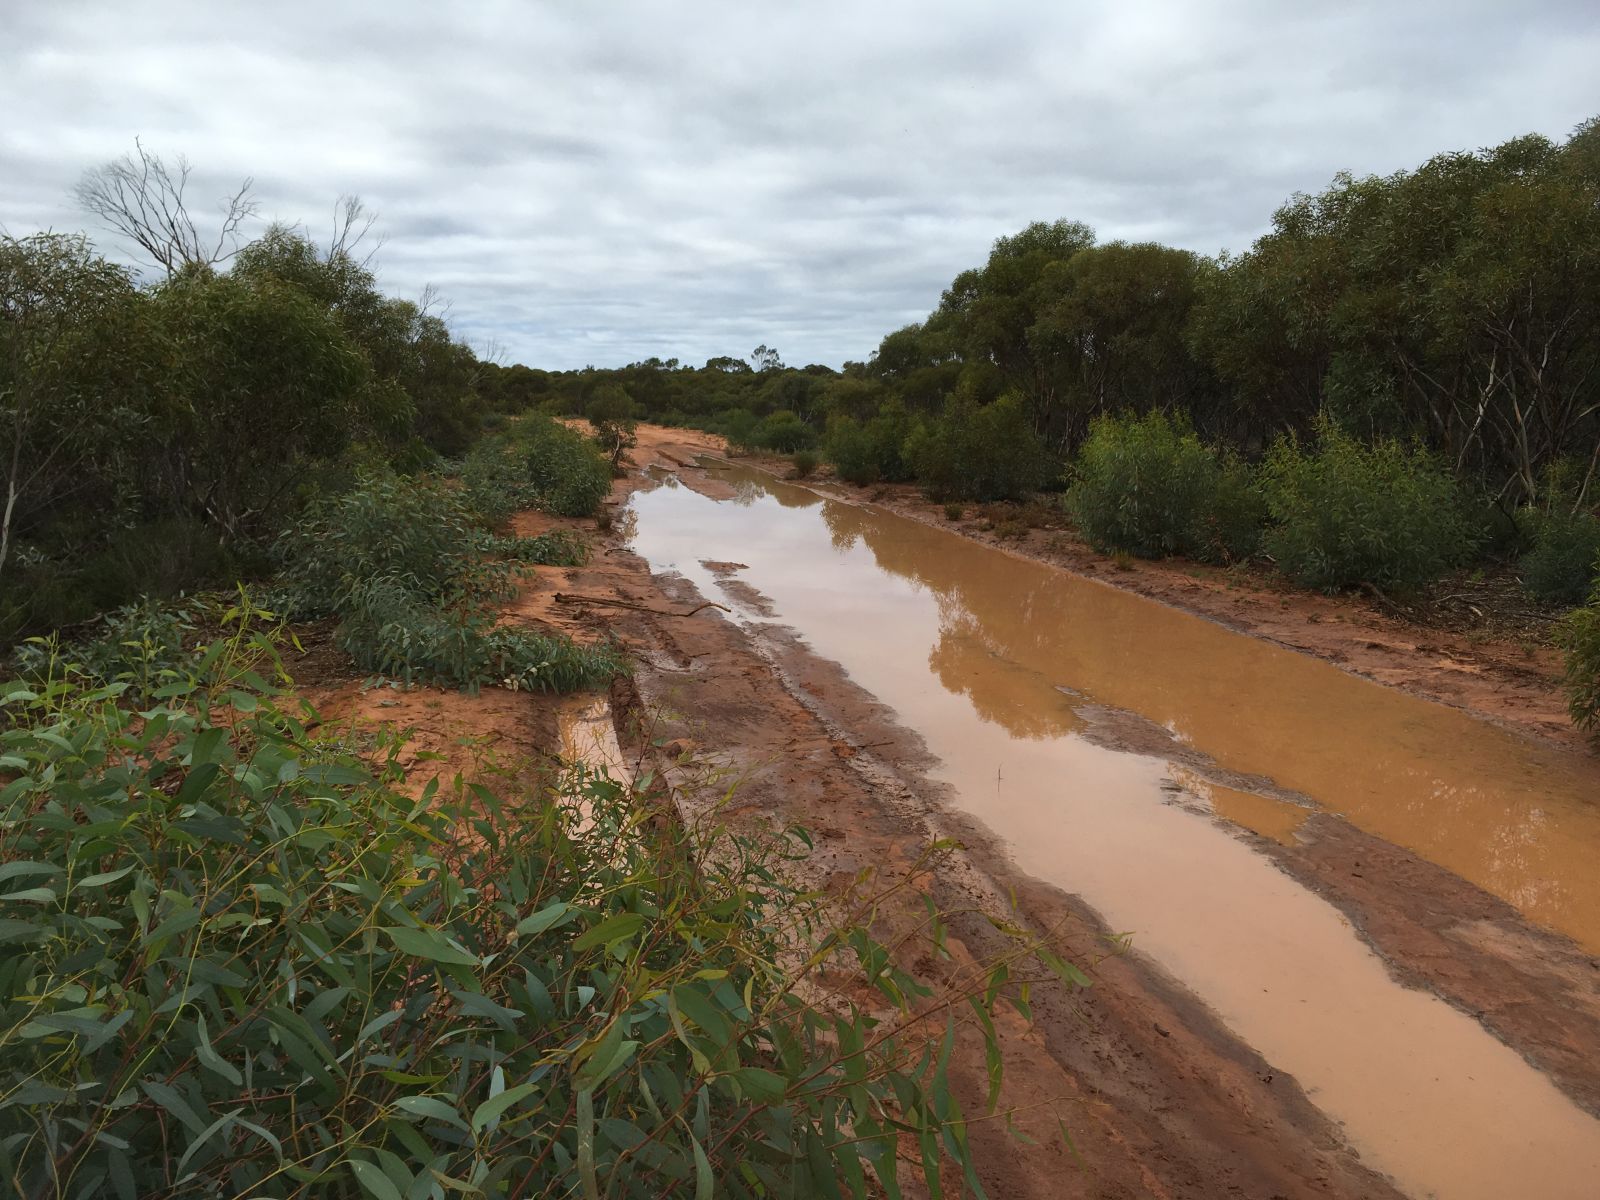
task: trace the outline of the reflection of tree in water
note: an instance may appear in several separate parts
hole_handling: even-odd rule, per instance
[[[725,475],[734,490],[734,502],[742,506],[751,505],[762,497],[770,495],[784,508],[805,508],[821,503],[823,498],[808,489],[785,484],[769,475],[747,468],[733,467]]]
[[[881,568],[926,589],[936,601],[941,636],[929,655],[929,666],[946,690],[968,698],[978,716],[1021,738],[1040,739],[1063,736],[1081,724],[1052,680],[1021,663],[1037,660],[1038,645],[1017,644],[1015,621],[986,621],[983,609],[973,610],[971,602],[1009,609],[1017,598],[1017,580],[996,581],[990,572],[983,577],[999,588],[984,589],[964,571],[947,534],[927,539],[922,532],[901,522],[891,526],[869,510],[828,501],[821,511],[834,547],[845,550],[863,541]],[[1025,597],[1024,611],[1032,611],[1032,596]]]

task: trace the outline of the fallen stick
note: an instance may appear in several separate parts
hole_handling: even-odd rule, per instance
[[[685,613],[677,613],[662,609],[620,600],[590,596],[567,594],[557,592],[554,597],[555,602],[567,604],[586,603],[615,607],[672,617],[690,617],[707,608],[714,608],[730,614],[732,610],[716,602],[706,602]]]

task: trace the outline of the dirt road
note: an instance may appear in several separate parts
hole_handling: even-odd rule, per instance
[[[1235,771],[1133,709],[1073,701],[1071,736],[1032,724],[1017,745],[1096,744],[1137,772],[1160,763],[1166,802],[1151,811],[1188,823],[1184,853],[1239,877],[1220,889],[1174,865],[1170,889],[1089,879],[1097,859],[1039,856],[1055,831],[1000,837],[1019,803],[976,816],[968,782],[931,750],[913,701],[892,709],[853,671],[818,650],[823,626],[803,638],[739,560],[713,556],[691,573],[653,571],[630,524],[665,474],[700,500],[750,499],[726,472],[695,469],[695,456],[720,449],[702,434],[646,429],[633,456],[642,473],[617,483],[614,527],[588,567],[540,570],[505,617],[620,638],[639,663],[635,678],[612,697],[622,749],[666,771],[687,807],[713,803],[731,776],[740,780],[734,805],[746,819],[799,821],[818,837],[811,869],[840,888],[865,869],[892,880],[936,837],[957,836],[966,847],[923,884],[947,908],[1015,909],[1095,978],[1090,990],[1041,989],[1033,1025],[1003,1024],[1010,1067],[1003,1102],[1038,1145],[1017,1144],[996,1121],[972,1127],[992,1196],[1367,1197],[1426,1194],[1417,1180],[1445,1179],[1484,1148],[1452,1142],[1447,1126],[1476,1117],[1407,1093],[1399,1077],[1343,1079],[1341,1060],[1407,1058],[1418,1041],[1493,1081],[1503,1137],[1552,1138],[1545,1150],[1506,1143],[1501,1160],[1532,1152],[1522,1195],[1581,1195],[1600,1088],[1600,969],[1578,941],[1530,919],[1515,887],[1492,889],[1353,820]],[[1570,743],[1550,721],[1549,680],[1532,668],[1501,671],[1480,647],[1441,656],[1357,609],[1330,607],[1308,650],[1343,667],[1441,699],[1558,745]],[[553,746],[554,708],[538,698],[417,692],[359,693],[347,688],[323,697],[335,712],[423,725],[427,748],[470,770],[464,735],[489,733],[506,762]],[[1135,935],[1132,950],[1114,954],[1113,927],[1087,896],[1201,912],[1202,892],[1279,910],[1289,934],[1274,946],[1217,947],[1203,918],[1172,933],[1222,962],[1220,973],[1163,952],[1160,936]],[[1116,581],[1291,645],[1306,618],[1270,592],[1253,598],[1148,572],[1116,572]],[[938,664],[950,675],[970,671],[959,698],[998,729],[1051,710],[1032,681],[994,692],[987,664],[1045,653],[1004,644],[1008,627],[989,619],[976,658]],[[1326,968],[1343,993],[1325,1008],[1351,1018],[1324,1028],[1308,1017],[1277,1028],[1226,986],[1254,980],[1265,959],[1287,964],[1274,989]],[[1334,1117],[1344,1087],[1416,1149],[1403,1157]],[[969,1111],[981,1111],[986,1082],[981,1051],[967,1041],[958,1062]],[[907,527],[855,526],[835,513],[834,538],[915,542]],[[993,930],[975,917],[953,927],[964,954],[993,950]],[[890,505],[931,526],[943,519],[902,494]],[[723,508],[694,508],[677,530],[696,545],[698,525]],[[871,625],[877,658],[889,657],[892,628]],[[710,599],[736,610],[677,617]],[[1283,1056],[1307,1064],[1307,1081],[1284,1067]],[[569,601],[572,596],[621,601],[637,608]],[[1062,1146],[1057,1120],[1070,1129],[1077,1155]],[[941,588],[925,571],[914,590]],[[549,523],[525,514],[524,533]]]

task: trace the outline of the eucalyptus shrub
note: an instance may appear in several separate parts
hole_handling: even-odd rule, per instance
[[[105,685],[118,680],[134,700],[147,696],[195,653],[191,645],[201,624],[224,615],[220,606],[199,598],[166,602],[145,599],[103,616],[63,649],[56,639],[32,638],[17,647],[11,656],[18,675],[27,680],[46,676],[61,661],[71,661],[73,671],[84,679]]]
[[[495,558],[531,565],[579,566],[588,562],[589,552],[587,543],[581,534],[571,530],[554,529],[532,537],[520,537],[481,533],[473,540],[474,549],[480,554]]]
[[[593,516],[610,491],[612,477],[610,464],[588,437],[549,417],[530,415],[518,422],[512,441],[529,488],[526,494],[533,507],[557,515],[576,517]]]
[[[59,677],[0,696],[0,1171],[13,1194],[33,1197],[402,1198],[570,1196],[897,1196],[901,1144],[914,1144],[925,1164],[976,1187],[962,1109],[950,1091],[951,1010],[971,1001],[990,1040],[992,1087],[1000,1086],[991,1012],[1026,972],[1011,969],[1034,954],[1062,981],[1087,982],[1050,953],[1019,940],[1013,959],[976,971],[964,993],[934,997],[869,934],[786,881],[786,860],[807,848],[802,835],[747,837],[707,828],[691,838],[622,784],[578,769],[512,801],[479,784],[399,791],[398,742],[361,756],[313,734],[315,714],[242,682],[235,665],[271,651],[240,636],[207,652],[197,673],[174,676],[142,713],[121,706],[121,685],[87,688]],[[930,908],[928,939],[942,954],[940,916]]]
[[[1564,683],[1568,699],[1569,712],[1573,722],[1581,728],[1592,731],[1600,730],[1600,585],[1597,585],[1588,605],[1574,610],[1565,616],[1557,627],[1556,640],[1565,653]]]
[[[777,410],[763,419],[755,433],[755,441],[760,448],[782,454],[793,454],[810,449],[815,445],[817,438],[816,431],[797,414],[787,410]]]
[[[473,551],[479,532],[460,494],[436,481],[392,476],[367,476],[348,492],[321,501],[280,538],[277,548],[282,583],[291,590],[297,610],[312,613],[340,612],[351,588],[361,581],[377,578],[403,579],[410,590],[426,602],[446,604],[504,594],[508,588],[509,567],[486,562]]]
[[[500,528],[516,511],[533,507],[535,497],[522,465],[506,438],[490,436],[482,439],[468,452],[459,469],[462,500],[475,520],[487,529]]]
[[[1279,440],[1269,452],[1261,472],[1262,487],[1273,522],[1264,539],[1265,548],[1284,572],[1301,585],[1329,590],[1361,583],[1405,589],[1428,584],[1465,559],[1473,549],[1473,534],[1455,481],[1437,458],[1424,450],[1385,440],[1365,446],[1327,421],[1322,421],[1316,448],[1305,447],[1292,437]]]
[[[469,513],[487,528],[497,528],[516,511],[533,508],[560,516],[592,516],[611,489],[612,465],[591,439],[546,414],[531,413],[522,417],[503,434],[484,438],[466,455],[461,467],[462,498]]]
[[[1097,549],[1153,557],[1181,554],[1212,562],[1246,558],[1257,551],[1266,510],[1247,468],[1235,457],[1205,445],[1181,418],[1176,424],[1160,411],[1141,417],[1101,417],[1092,426],[1076,461],[1076,480],[1068,496],[1068,505],[1085,536]]]
[[[1049,481],[1059,466],[1033,429],[1019,395],[1009,394],[982,406],[958,395],[950,400],[939,417],[921,423],[909,432],[902,451],[905,463],[933,500],[1023,500]]]
[[[847,415],[838,415],[830,420],[823,444],[823,453],[840,478],[852,483],[865,485],[880,481],[901,482],[912,477],[903,455],[903,448],[913,426],[910,416],[902,405],[892,401],[885,404],[879,412],[864,422]]]
[[[414,682],[447,684],[476,689],[489,684],[520,690],[568,692],[600,687],[628,669],[624,655],[611,643],[587,645],[565,636],[498,624],[490,613],[468,608],[444,608],[421,599],[402,579],[379,577],[355,582],[343,602],[336,640],[361,669]]]
[[[460,491],[429,481],[371,478],[354,490],[317,506],[279,542],[283,587],[291,609],[302,615],[331,614],[339,618],[335,639],[362,669],[413,681],[477,688],[492,684],[517,689],[568,691],[599,686],[627,668],[623,655],[612,645],[585,646],[566,636],[497,625],[489,603],[510,593],[522,568],[539,562],[573,566],[584,561],[587,548],[578,534],[558,529],[531,539],[489,534],[477,526]]]

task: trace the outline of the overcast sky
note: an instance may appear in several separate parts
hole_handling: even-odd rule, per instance
[[[354,191],[380,212],[388,240],[377,266],[385,289],[414,297],[430,281],[450,298],[455,329],[477,345],[493,336],[512,360],[553,369],[675,356],[696,362],[770,343],[792,364],[866,358],[883,333],[926,314],[956,272],[981,262],[993,240],[1034,220],[1068,217],[1089,222],[1103,238],[1154,239],[1208,253],[1248,247],[1290,192],[1321,188],[1338,169],[1385,173],[1449,148],[1478,148],[1530,130],[1559,138],[1600,109],[1600,3],[1595,2],[1163,3],[696,3],[104,2],[0,0],[0,225],[11,234],[85,228],[70,191],[84,170],[143,143],[164,156],[188,155],[202,204],[252,174],[265,214],[325,232],[334,198]]]

